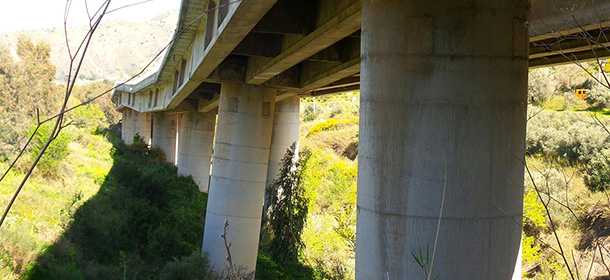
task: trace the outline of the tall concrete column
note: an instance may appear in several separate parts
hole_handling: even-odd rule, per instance
[[[178,174],[185,176],[191,175],[193,179],[198,186],[200,191],[204,192],[208,192],[208,187],[210,171],[210,165],[212,153],[216,119],[216,114],[208,113],[186,112],[182,116],[179,148],[178,167]]]
[[[123,140],[126,144],[132,144],[133,142],[133,137],[134,133],[133,131],[134,127],[133,126],[133,115],[134,111],[131,109],[126,109],[122,110],[122,121],[121,136]]]
[[[490,0],[484,1],[364,0],[363,4],[361,93],[356,260],[356,279],[422,279],[424,274],[412,254],[429,253],[430,259],[434,255],[432,278],[447,279],[520,279],[520,249],[523,185],[523,168],[527,83],[528,53],[528,38],[526,26],[529,10],[529,0]]]
[[[269,165],[266,184],[269,185],[276,179],[279,172],[279,165],[282,160],[285,153],[292,144],[299,141],[299,125],[300,101],[299,97],[295,95],[282,100],[276,103],[275,110],[269,158]]]
[[[254,271],[256,263],[262,210],[272,130],[275,98],[275,90],[251,85],[222,83],[219,106],[218,119],[213,159],[212,175],[209,191],[203,243],[203,252],[209,254],[210,262],[216,272],[224,271],[229,264],[226,260],[227,254],[221,235],[226,220],[229,224],[227,236],[227,241],[232,243],[231,254],[235,267],[243,267],[249,271]]]
[[[153,147],[159,147],[166,153],[166,157],[167,161],[176,164],[176,146],[178,119],[178,114],[170,114],[162,112],[158,112],[154,113],[153,132],[153,136],[152,143]]]
[[[133,111],[135,115],[134,122],[133,134],[137,133],[144,139],[144,143],[149,144],[150,144],[151,136],[151,114],[149,113],[141,113]]]

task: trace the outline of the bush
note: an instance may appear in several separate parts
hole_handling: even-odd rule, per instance
[[[555,86],[556,82],[553,74],[550,68],[542,68],[534,69],[529,72],[528,87],[528,95],[530,103],[535,104],[540,104],[546,101],[552,97],[555,92]]]
[[[562,95],[554,95],[556,96],[552,96],[547,102],[542,103],[543,108],[550,110],[561,111],[567,109],[566,105],[566,100],[564,96]]]
[[[584,115],[536,110],[535,107],[530,107],[528,111],[529,117],[527,128],[526,141],[526,153],[531,155],[536,154],[542,154],[557,157],[562,157],[573,163],[579,162],[586,163],[594,157],[597,151],[607,143],[609,139],[609,135],[600,127],[591,120],[589,116]]]
[[[323,131],[337,130],[341,128],[346,125],[352,124],[356,124],[359,122],[359,118],[351,118],[353,119],[345,120],[329,119],[317,124],[308,131],[307,137],[312,136],[318,134]]]
[[[600,191],[608,189],[610,186],[610,164],[609,162],[610,150],[605,149],[598,152],[584,168],[585,173],[584,180],[588,188],[592,191]]]
[[[192,180],[177,176],[175,167],[170,164],[159,164],[148,155],[133,152],[119,146],[115,146],[114,164],[98,194],[83,204],[76,212],[73,221],[58,242],[37,259],[37,263],[28,268],[27,279],[154,279],[160,277],[164,279],[211,279],[207,264],[199,252],[193,253],[201,247],[201,236],[203,232],[207,196],[200,192]]]
[[[610,104],[610,89],[602,85],[598,84],[591,88],[591,89],[587,94],[587,98],[585,99],[592,108],[596,109],[600,109],[607,108]]]
[[[523,230],[525,235],[532,237],[537,237],[542,230],[546,229],[547,225],[547,218],[546,213],[544,207],[538,198],[538,195],[534,187],[530,187],[529,191],[526,192],[524,196],[523,217]]]
[[[308,201],[305,195],[305,190],[300,182],[301,178],[301,163],[295,153],[297,143],[293,143],[283,157],[278,178],[266,189],[266,195],[269,205],[269,224],[273,232],[273,236],[270,243],[270,252],[273,259],[284,266],[288,266],[298,262],[298,255],[304,246],[301,237],[307,216],[308,210]]]
[[[211,271],[207,257],[202,257],[201,251],[195,251],[189,256],[183,257],[179,259],[175,259],[172,261],[167,263],[159,273],[159,280],[201,280],[216,279],[210,271]]]
[[[39,161],[36,168],[43,176],[52,177],[59,177],[61,172],[60,169],[69,154],[68,144],[71,139],[64,129],[54,140],[53,140]],[[29,159],[21,164],[20,168],[22,172],[26,171],[36,159],[46,144],[53,131],[53,127],[54,123],[49,122],[40,126],[31,143],[31,148],[29,152]],[[32,127],[30,134],[35,131]]]
[[[99,127],[103,125],[105,116],[103,111],[100,108],[99,104],[87,104],[89,105],[79,107],[73,110],[71,116],[74,124],[81,128],[86,128],[91,131],[95,131]]]
[[[256,276],[255,274],[256,279],[267,280],[274,280],[285,279],[282,271],[282,267],[277,264],[268,254],[263,251],[259,251],[258,253],[256,267]]]

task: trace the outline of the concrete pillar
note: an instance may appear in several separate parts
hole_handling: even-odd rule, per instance
[[[279,165],[282,160],[284,155],[289,147],[294,143],[299,141],[299,112],[300,100],[298,96],[295,95],[287,98],[276,103],[275,110],[269,160],[269,165],[266,184],[269,185],[276,179],[279,172]]]
[[[134,127],[133,114],[136,112],[131,109],[126,109],[122,110],[122,121],[121,136],[125,143],[129,145],[133,143],[133,137],[134,133],[133,131]]]
[[[170,114],[162,112],[154,113],[154,121],[153,136],[152,143],[153,147],[159,147],[166,153],[166,157],[167,161],[176,164],[176,147],[177,143],[176,141],[177,137],[178,115],[176,114]]]
[[[134,137],[136,132],[137,133],[144,139],[144,143],[149,144],[150,144],[151,138],[151,114],[149,113],[142,113],[136,112],[134,111],[135,118],[134,119],[134,124],[133,133]]]
[[[411,253],[418,255],[420,250],[434,259],[432,279],[520,279],[520,249],[523,185],[523,168],[525,127],[528,59],[528,38],[526,26],[529,10],[529,0],[490,0],[484,1],[364,0],[363,4],[361,89],[356,260],[356,279],[423,279],[424,273]],[[440,230],[436,236],[441,208]]]
[[[269,156],[275,99],[275,90],[251,85],[222,83],[219,106],[218,119],[213,159],[213,165],[208,200],[203,241],[203,251],[209,255],[210,262],[216,272],[222,272],[228,267],[227,254],[221,235],[225,221],[229,223],[227,241],[232,243],[231,250],[234,266],[243,267],[248,271],[254,271],[256,263],[263,201]]]
[[[199,186],[199,190],[208,193],[208,187],[210,171],[210,165],[212,153],[216,119],[216,114],[208,113],[186,112],[182,116],[179,148],[178,167],[178,174],[185,176],[191,175],[196,184]]]

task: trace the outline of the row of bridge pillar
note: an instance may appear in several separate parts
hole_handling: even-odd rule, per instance
[[[520,279],[520,259],[528,57],[527,23],[530,5],[528,0],[457,1],[453,0],[364,0],[362,14],[361,88],[358,177],[356,264],[356,279],[417,279],[425,276],[414,254],[423,251],[435,260],[424,269],[433,269],[431,278],[448,279]],[[275,90],[261,86],[228,83],[222,85],[216,127],[214,115],[199,113],[172,114],[155,112],[152,144],[161,146],[172,160],[177,161],[180,173],[192,175],[203,191],[208,190],[209,158],[213,155],[203,247],[216,271],[226,268],[226,249],[220,236],[226,219],[230,224],[228,238],[234,263],[251,271],[255,268],[265,185],[274,178],[279,159],[288,146],[298,139],[298,97],[293,97],[276,103]]]
[[[204,251],[209,254],[211,263],[220,271],[225,267],[227,251],[219,233],[223,232],[225,220],[229,221],[230,229],[226,237],[232,244],[233,262],[253,271],[256,263],[265,187],[275,180],[279,171],[279,165],[284,154],[291,145],[299,140],[299,98],[293,94],[276,103],[276,91],[269,88],[230,83],[222,85],[218,114],[193,112],[173,113],[158,112],[153,114],[152,123],[150,113],[139,113],[130,109],[124,109],[123,117],[122,137],[126,143],[131,144],[136,132],[145,139],[152,139],[152,146],[161,148],[165,153],[168,161],[177,165],[179,175],[191,176],[202,192],[208,192],[205,230],[203,239]]]

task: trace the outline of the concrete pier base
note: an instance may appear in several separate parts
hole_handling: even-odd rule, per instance
[[[152,147],[159,147],[165,152],[167,161],[176,164],[176,151],[178,128],[178,114],[171,114],[160,112],[156,112],[158,113],[154,113],[153,131],[152,142]]]
[[[494,0],[470,2],[449,0],[430,1],[412,0],[364,0],[363,5],[361,90],[356,261],[356,279],[424,279],[424,273],[414,257],[420,250],[434,259],[431,279],[499,279],[520,279],[520,249],[523,187],[523,169],[528,61],[528,38],[526,24],[529,13],[529,0]]]
[[[210,172],[210,166],[213,146],[216,118],[216,114],[206,113],[186,112],[182,114],[181,124],[178,163],[178,174],[185,176],[191,175],[193,179],[198,186],[200,191],[204,192],[208,192],[208,188]]]
[[[266,180],[272,129],[275,98],[275,90],[267,88],[241,84],[222,83],[219,106],[218,121],[213,159],[213,166],[208,198],[203,244],[203,253],[209,255],[209,259],[214,271],[221,272],[228,268],[227,251],[221,237],[225,220],[229,223],[227,241],[232,243],[231,250],[234,265],[254,272],[256,264],[264,192]]]

